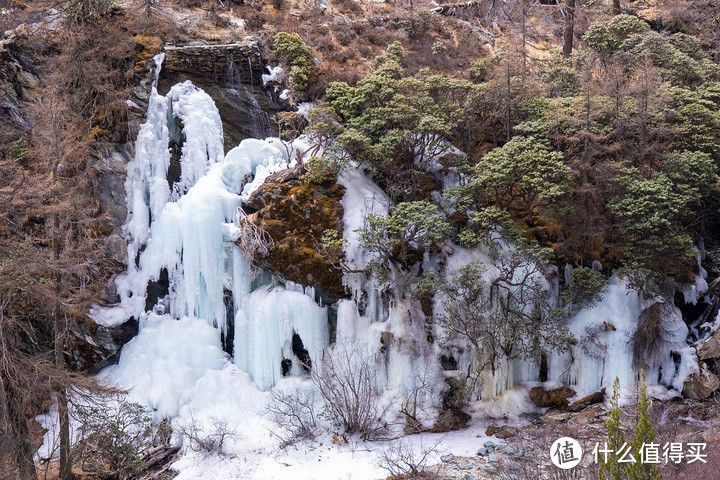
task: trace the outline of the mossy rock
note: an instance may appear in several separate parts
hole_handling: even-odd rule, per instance
[[[303,183],[298,177],[297,173],[289,170],[271,175],[266,181],[251,197],[245,205],[258,211],[249,216],[250,221],[264,229],[273,239],[275,248],[266,258],[255,258],[258,262],[280,274],[287,279],[298,283],[319,287],[324,294],[332,298],[346,297],[347,292],[342,282],[342,271],[321,255],[321,238],[325,230],[343,231],[342,219],[344,210],[340,202],[344,194],[344,187],[336,184],[334,178],[328,177],[320,184]]]

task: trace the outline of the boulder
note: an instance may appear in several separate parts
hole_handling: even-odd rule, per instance
[[[598,404],[589,408],[583,410],[579,413],[567,421],[577,424],[586,424],[598,422],[600,421],[599,417],[601,416],[604,411]]]
[[[564,409],[569,406],[569,398],[574,397],[576,393],[571,387],[564,386],[550,390],[546,390],[543,386],[532,387],[529,393],[531,401],[537,406],[541,408],[557,408]]]
[[[709,369],[705,363],[701,362],[700,365],[700,371],[689,376],[684,385],[683,391],[682,393],[688,398],[696,400],[703,400],[707,398],[720,387],[720,379],[713,373]]]
[[[702,360],[720,358],[720,329],[718,329],[709,337],[701,342],[696,347],[697,359]]]
[[[486,435],[490,436],[494,436],[500,439],[506,439],[515,436],[519,433],[519,428],[506,425],[501,426],[490,426],[486,431]]]
[[[605,395],[605,386],[602,389],[591,394],[569,405],[567,408],[568,411],[575,412],[581,411],[591,405],[603,402]]]
[[[306,183],[300,180],[297,171],[287,170],[272,175],[251,196],[245,204],[249,207],[258,210],[247,218],[273,238],[274,248],[266,257],[256,257],[256,261],[278,273],[283,277],[297,283],[314,286],[320,295],[325,297],[328,302],[346,296],[346,291],[342,281],[342,273],[338,264],[340,259],[329,259],[322,251],[322,235],[327,230],[343,231],[342,219],[344,210],[340,202],[344,194],[344,187],[336,184],[332,178],[328,178],[320,184]]]

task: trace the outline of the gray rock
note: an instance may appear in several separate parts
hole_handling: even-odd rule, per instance
[[[493,453],[491,453],[491,454],[487,456],[486,461],[488,463],[496,462],[498,459],[497,455],[496,455]]]
[[[478,477],[476,475],[472,474],[466,474],[464,478],[464,480],[478,480]]]
[[[720,329],[718,329],[708,338],[699,343],[696,347],[697,356],[699,360],[712,359],[720,357]]]
[[[490,441],[486,441],[483,445],[488,448],[494,449],[496,446],[496,444],[494,442]]]
[[[489,453],[493,450],[487,447],[483,447],[478,450],[477,455],[484,456],[489,454]]]
[[[716,375],[712,373],[704,362],[700,362],[700,372],[691,375],[685,382],[682,394],[691,399],[698,400],[703,400],[707,398],[720,387],[720,380]]]
[[[453,460],[454,459],[454,455],[452,454],[449,454],[441,456],[441,461],[444,462],[449,462]]]

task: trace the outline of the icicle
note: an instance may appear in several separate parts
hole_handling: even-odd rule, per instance
[[[159,78],[161,71],[162,64],[165,58],[165,52],[160,52],[153,58],[155,66],[154,79],[152,86],[153,89],[156,89],[159,82]]]
[[[289,358],[294,364],[299,366],[301,361],[294,353],[291,345],[294,333],[298,335],[308,353],[313,364],[318,365],[323,351],[329,342],[329,335],[327,319],[327,308],[319,306],[302,292],[286,290],[281,287],[263,287],[250,294],[236,317],[235,336],[235,363],[250,375],[260,389],[269,389],[282,377],[281,362],[283,358]]]

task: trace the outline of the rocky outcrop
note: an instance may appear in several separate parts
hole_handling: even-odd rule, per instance
[[[79,371],[85,371],[91,374],[97,373],[104,368],[118,362],[121,348],[138,333],[138,322],[134,318],[120,325],[113,327],[106,327],[100,326],[91,321],[75,325],[70,332],[72,336],[71,343],[72,348],[66,353],[66,363],[73,369]]]
[[[342,273],[338,266],[320,253],[322,236],[326,229],[342,232],[343,207],[340,202],[344,193],[344,188],[329,178],[319,185],[306,183],[299,179],[299,171],[286,170],[270,176],[262,186],[254,192],[246,204],[250,208],[258,211],[248,216],[251,222],[261,228],[273,238],[274,249],[267,257],[256,259],[285,278],[298,283],[315,286],[317,290],[329,300],[346,296],[345,288],[342,283]]]
[[[271,113],[281,110],[280,106],[267,95],[262,82],[262,75],[267,72],[257,42],[251,38],[237,43],[218,45],[196,44],[181,46],[168,45],[164,47],[165,58],[161,72],[158,90],[164,94],[176,83],[189,80],[200,87],[213,99],[219,111],[223,125],[225,150],[228,151],[247,138],[264,138],[272,134],[274,127]]]
[[[33,92],[38,83],[38,78],[27,61],[23,59],[22,53],[15,48],[16,34],[12,31],[8,31],[0,41],[0,91],[3,95],[0,99],[0,109],[21,129],[26,130],[31,127],[31,122],[23,113],[24,108],[23,102],[31,101],[35,99]]]
[[[194,44],[179,46],[166,46],[164,50],[165,54],[165,59],[163,68],[169,72],[180,72],[205,78],[213,82],[243,83],[251,85],[262,85],[261,76],[265,71],[257,41],[248,39],[237,43],[220,45]]]
[[[701,360],[720,358],[720,329],[718,329],[709,337],[701,342],[696,347],[696,351],[698,359]]]
[[[569,406],[569,398],[574,397],[576,393],[571,387],[564,386],[550,390],[546,390],[543,386],[537,386],[530,389],[529,395],[532,402],[537,406],[541,408],[555,408],[564,409]]]
[[[710,370],[705,363],[701,362],[700,365],[700,371],[689,376],[684,385],[683,391],[683,395],[690,399],[699,400],[703,400],[707,398],[720,387],[720,379],[713,373]]]

